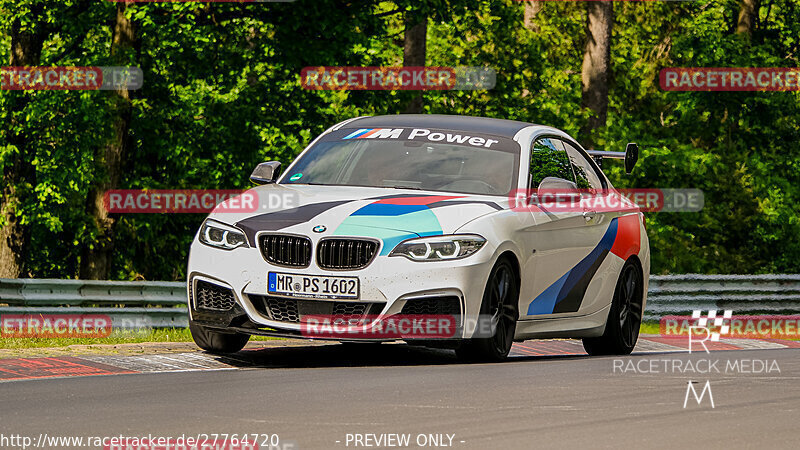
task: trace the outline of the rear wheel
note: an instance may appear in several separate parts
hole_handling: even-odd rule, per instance
[[[245,346],[248,341],[250,336],[246,334],[218,332],[202,326],[190,321],[189,327],[193,339],[197,346],[206,351],[217,354],[226,354],[238,352]]]
[[[481,318],[490,317],[493,331],[493,336],[475,338],[464,341],[455,351],[461,359],[485,361],[503,361],[509,353],[513,342],[518,315],[517,308],[519,294],[515,270],[511,263],[505,257],[497,263],[490,274],[484,294],[480,311]]]
[[[604,334],[600,337],[583,339],[583,346],[589,355],[623,355],[630,354],[635,346],[638,339],[642,316],[643,284],[643,276],[637,264],[630,260],[624,265],[617,283]]]

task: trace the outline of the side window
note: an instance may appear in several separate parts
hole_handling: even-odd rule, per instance
[[[602,190],[603,186],[599,177],[585,157],[574,147],[569,142],[562,142],[564,146],[576,178],[576,183],[579,189],[589,189],[597,191]]]
[[[540,138],[534,142],[530,162],[531,188],[537,188],[543,179],[547,177],[558,177],[575,183],[575,180],[569,159],[563,148],[562,144],[558,139],[544,138]]]

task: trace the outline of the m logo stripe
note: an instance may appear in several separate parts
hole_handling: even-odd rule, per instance
[[[365,133],[372,131],[374,129],[360,129],[344,137],[343,139],[350,139],[358,137]]]
[[[357,137],[357,138],[361,139],[362,138],[366,138],[382,130],[383,129],[372,129],[372,130],[364,134]]]

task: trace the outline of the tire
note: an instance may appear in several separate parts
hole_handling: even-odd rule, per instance
[[[217,332],[190,321],[189,327],[193,339],[197,346],[210,353],[219,354],[227,354],[239,352],[245,346],[248,341],[250,336],[246,334]]]
[[[503,258],[497,262],[490,274],[484,293],[479,315],[492,317],[494,333],[491,337],[481,338],[474,338],[466,340],[456,349],[457,356],[461,359],[471,361],[498,362],[506,359],[512,346],[518,317],[518,308],[519,290],[516,272],[509,259]]]
[[[366,350],[374,348],[379,346],[383,343],[374,341],[340,341],[341,345],[346,348],[356,350]]]
[[[639,267],[633,260],[628,260],[623,267],[616,286],[604,333],[601,337],[583,339],[583,347],[589,355],[626,355],[631,353],[637,343],[642,317],[643,285],[643,277]]]

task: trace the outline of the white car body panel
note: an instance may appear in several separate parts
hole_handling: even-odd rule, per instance
[[[399,313],[406,302],[415,299],[453,295],[459,298],[464,319],[477,317],[490,271],[502,254],[512,255],[519,268],[519,318],[514,339],[558,337],[594,337],[603,333],[616,283],[625,260],[611,251],[598,250],[602,240],[617,242],[616,236],[607,237],[613,220],[617,224],[636,221],[640,238],[635,256],[641,264],[646,298],[650,259],[647,235],[641,217],[623,219],[619,212],[601,212],[589,220],[580,213],[546,213],[534,210],[511,211],[508,197],[372,187],[297,185],[283,184],[299,158],[328,133],[341,129],[359,118],[337,124],[315,139],[287,169],[277,183],[254,187],[251,191],[261,198],[274,194],[291,196],[298,202],[282,210],[268,209],[262,205],[254,212],[212,212],[208,218],[244,229],[251,246],[224,250],[201,243],[196,235],[191,247],[188,268],[190,298],[196,280],[205,280],[233,290],[237,304],[253,324],[279,331],[297,332],[301,326],[297,323],[270,319],[256,308],[253,298],[267,295],[267,275],[269,271],[296,274],[357,276],[360,281],[360,302],[386,302],[380,313],[386,315]],[[460,260],[416,262],[403,257],[388,256],[388,252],[402,240],[432,231],[417,229],[420,222],[438,226],[437,235],[476,234],[486,238],[486,244],[473,255]],[[382,242],[377,255],[365,268],[343,272],[320,268],[314,255],[321,238],[342,236],[375,238]],[[418,197],[433,196],[454,197],[452,206],[431,207],[414,220],[399,216],[376,222],[353,215],[384,197],[403,194]],[[253,237],[273,233],[302,236],[311,239],[312,256],[308,268],[291,268],[267,263]],[[574,311],[549,312],[547,305],[560,282],[568,283],[571,271],[581,264],[596,264]],[[531,125],[522,128],[512,137],[520,146],[517,189],[527,189],[530,149],[535,139],[541,135],[555,136],[574,141],[569,135],[555,128]],[[299,222],[273,226],[269,219],[263,219],[267,228],[247,230],[242,224],[264,215],[281,211],[298,211]],[[192,321],[202,319],[194,304],[189,304]],[[329,205],[304,217],[305,211],[320,204]],[[467,326],[462,337],[471,337],[474,330]],[[323,232],[313,232],[313,227],[326,226]]]

